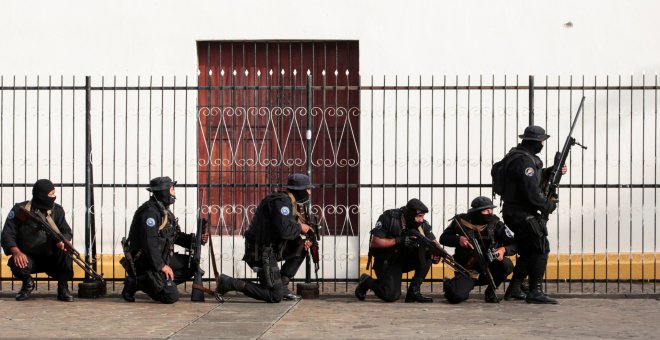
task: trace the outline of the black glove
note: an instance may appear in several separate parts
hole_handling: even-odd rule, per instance
[[[415,240],[411,237],[407,235],[402,235],[397,237],[396,236],[395,241],[397,246],[408,247],[412,247],[416,245],[416,244]]]

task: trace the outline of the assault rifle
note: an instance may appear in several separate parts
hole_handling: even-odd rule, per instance
[[[305,235],[307,240],[311,241],[311,246],[308,250],[308,254],[312,260],[314,267],[315,274],[317,283],[318,283],[318,275],[320,259],[319,252],[319,240],[321,236],[320,233],[322,227],[319,223],[317,217],[311,214],[310,209],[310,204],[304,204],[305,219],[307,223],[312,229],[314,233],[308,233]]]
[[[562,175],[563,175],[561,170],[565,164],[572,145],[577,145],[584,149],[588,149],[576,141],[572,134],[576,125],[581,112],[584,110],[584,104],[585,98],[583,95],[575,117],[573,121],[568,135],[564,144],[561,152],[557,152],[554,159],[554,164],[546,186],[544,194],[549,199],[552,197],[559,197],[557,192]]]
[[[66,254],[93,279],[99,281],[102,285],[106,285],[103,276],[97,273],[92,266],[83,260],[79,252],[74,248],[72,243],[63,236],[60,231],[52,227],[41,212],[32,212],[22,207],[18,207],[16,216],[19,221],[24,222],[30,221],[35,223],[39,227],[47,233],[48,237],[57,243],[63,242]]]
[[[436,243],[421,234],[418,230],[414,229],[404,229],[404,233],[412,237],[419,245],[424,247],[430,251],[433,255],[441,258],[443,262],[450,266],[455,272],[461,273],[476,280],[480,274],[473,270],[469,270],[464,267],[456,262],[452,255],[451,255]]]
[[[488,285],[495,293],[497,288],[492,275],[489,268],[489,262],[486,257],[481,248],[480,244],[475,235],[479,231],[473,230],[472,236],[466,232],[458,218],[455,221],[461,231],[464,235],[470,242],[473,246],[476,253],[476,258],[480,267],[481,271],[485,273],[487,280]]]
[[[200,263],[202,240],[203,235],[208,232],[208,220],[201,218],[201,207],[204,201],[204,194],[202,198],[197,215],[197,226],[196,233],[193,234],[193,241],[189,250],[188,268],[195,267],[195,270],[191,294],[191,301],[196,302],[205,302],[204,293],[207,293],[211,295],[215,295],[215,292],[204,286],[202,280],[205,272],[202,269]]]

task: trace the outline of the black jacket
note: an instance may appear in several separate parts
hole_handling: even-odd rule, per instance
[[[531,153],[519,144],[515,149],[523,151],[525,155],[512,159],[506,169],[506,176],[507,180],[503,200],[504,201],[502,210],[504,215],[528,215],[549,214],[556,208],[555,204],[550,202],[543,194],[541,189],[541,185],[552,168],[543,168],[543,163],[537,155]]]
[[[193,241],[193,234],[186,234],[181,231],[176,218],[171,211],[159,202],[152,196],[149,200],[139,207],[134,216],[131,225],[129,233],[130,249],[135,261],[136,269],[139,273],[145,270],[159,271],[167,264],[169,264],[169,259],[173,252],[173,245],[176,244],[185,247],[190,247]],[[167,215],[167,224],[163,224]]]
[[[23,252],[27,252],[19,246],[28,240],[21,239],[23,236],[31,234],[23,229],[23,233],[20,229],[24,227],[22,222],[18,221],[16,218],[16,211],[19,206],[24,207],[29,201],[25,201],[15,205],[9,213],[5,222],[0,239],[0,243],[6,255],[11,255],[9,248],[16,246]],[[72,238],[72,231],[65,219],[65,213],[63,208],[60,204],[55,204],[51,212],[51,217],[64,237],[70,241]],[[55,243],[53,242],[50,248],[54,248]],[[45,234],[45,231],[37,231]],[[35,207],[30,209],[34,211]],[[36,228],[34,231],[37,232]]]
[[[295,213],[294,204],[286,192],[274,192],[265,197],[258,206],[251,224],[245,234],[246,242],[252,245],[272,245],[277,246],[288,240],[293,240],[300,237],[301,227],[297,220]]]
[[[375,236],[381,238],[395,238],[402,235],[403,231],[403,225],[402,221],[405,207],[387,210],[380,215],[374,227],[371,231],[372,236]],[[398,247],[390,247],[388,248],[370,248],[369,252],[376,258],[394,258],[399,252]],[[422,228],[426,237],[431,240],[435,240],[436,238],[432,231],[431,225],[425,220],[422,224]]]
[[[499,218],[495,216],[496,220],[488,224],[478,235],[471,229],[462,224],[462,231],[459,227],[457,219],[458,218],[471,222],[468,214],[460,214],[453,218],[450,224],[444,231],[440,237],[440,243],[443,245],[456,248],[454,258],[460,265],[465,265],[469,259],[475,255],[475,250],[460,247],[459,242],[460,236],[465,236],[464,231],[470,236],[476,238],[479,242],[481,248],[484,253],[494,248],[505,247],[506,251],[505,256],[515,255],[517,250],[514,241],[514,235]]]

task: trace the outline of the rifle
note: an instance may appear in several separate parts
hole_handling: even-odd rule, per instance
[[[455,220],[461,231],[468,239],[472,244],[477,254],[476,255],[480,268],[485,274],[487,279],[488,286],[495,292],[497,288],[492,275],[488,266],[489,264],[481,248],[480,244],[474,235],[478,231],[474,231],[473,235],[471,236],[465,231],[458,218]]]
[[[315,275],[317,283],[319,282],[318,276],[319,264],[320,263],[319,248],[320,231],[322,227],[318,222],[318,218],[310,213],[310,207],[311,203],[307,202],[304,206],[305,219],[307,223],[312,229],[314,233],[309,233],[305,235],[307,240],[311,241],[311,246],[308,250],[308,254],[312,260],[314,264]]]
[[[196,267],[195,270],[191,294],[191,301],[196,302],[205,302],[204,293],[215,296],[219,302],[223,302],[222,297],[217,295],[214,291],[203,285],[203,276],[205,273],[202,269],[200,264],[202,240],[203,234],[208,233],[208,220],[201,218],[201,205],[204,201],[204,194],[203,194],[197,215],[197,224],[196,233],[193,234],[193,241],[190,246],[189,250],[188,268]]]
[[[452,255],[447,252],[440,246],[423,235],[416,229],[404,229],[405,233],[414,238],[418,245],[422,246],[426,248],[435,256],[439,256],[443,262],[450,266],[454,271],[465,275],[475,280],[479,278],[479,273],[473,270],[469,270],[464,267],[456,262]]]
[[[32,212],[22,207],[18,207],[16,215],[19,221],[24,222],[31,221],[36,223],[38,227],[39,227],[45,231],[49,237],[57,243],[62,242],[65,248],[65,253],[68,256],[92,278],[99,281],[103,284],[105,284],[104,278],[94,270],[92,266],[83,260],[79,252],[74,248],[72,243],[63,236],[60,231],[53,228],[41,212]]]
[[[547,185],[546,185],[544,194],[549,199],[552,197],[558,197],[557,192],[561,178],[563,175],[561,169],[565,164],[572,145],[577,145],[584,149],[588,149],[576,141],[572,134],[580,114],[584,109],[584,105],[585,97],[583,96],[572,124],[568,135],[564,144],[561,152],[557,152],[554,159],[554,164]]]

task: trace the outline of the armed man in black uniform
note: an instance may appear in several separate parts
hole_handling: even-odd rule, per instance
[[[61,205],[55,203],[56,197],[56,191],[52,182],[47,179],[39,179],[33,186],[31,200],[19,203],[9,212],[1,236],[1,244],[5,254],[11,255],[8,264],[14,276],[22,281],[22,286],[15,300],[22,301],[28,299],[35,286],[31,274],[34,273],[45,272],[50,276],[58,281],[57,296],[58,300],[70,302],[74,300],[66,283],[73,278],[73,261],[65,252],[65,245],[61,242],[55,244],[49,237],[47,233],[33,222],[20,222],[17,217],[19,207],[40,215],[56,230],[58,230],[68,240],[72,240],[72,231],[65,219],[65,213]]]
[[[542,185],[547,181],[552,168],[543,168],[543,163],[537,155],[543,148],[545,140],[549,138],[544,129],[538,126],[528,126],[520,137],[523,141],[510,151],[511,159],[507,164],[505,170],[507,180],[502,199],[504,201],[502,210],[503,218],[507,226],[513,230],[518,248],[519,257],[509,286],[505,295],[505,299],[525,299],[527,303],[550,304],[555,304],[558,302],[544,294],[541,286],[547,263],[549,251],[549,242],[547,238],[547,218],[556,208],[557,198],[546,198],[542,191]],[[525,275],[529,275],[530,292],[525,295],[520,288]],[[566,173],[565,165],[561,170]]]
[[[178,301],[179,293],[176,286],[192,278],[199,263],[190,263],[188,255],[174,253],[174,244],[189,248],[194,241],[193,234],[186,234],[181,231],[177,219],[169,208],[175,201],[176,194],[173,181],[168,177],[158,177],[151,180],[148,189],[152,194],[149,200],[140,206],[135,213],[131,225],[128,238],[130,252],[133,264],[122,262],[127,272],[122,293],[124,300],[131,302],[135,300],[134,295],[138,290],[142,290],[153,299],[160,302],[169,304]],[[208,241],[208,234],[203,234],[202,239],[202,245]]]
[[[495,206],[490,198],[481,196],[474,199],[471,203],[471,207],[466,214],[460,214],[454,217],[449,225],[440,237],[440,244],[456,248],[454,256],[455,261],[469,270],[476,270],[479,274],[479,279],[475,280],[465,277],[461,278],[457,272],[455,279],[444,282],[445,295],[450,303],[458,303],[467,299],[473,286],[480,286],[488,284],[486,273],[479,266],[475,247],[469,240],[476,240],[485,256],[490,252],[493,261],[485,260],[492,275],[495,286],[499,286],[513,270],[513,262],[505,256],[510,256],[516,254],[516,249],[514,241],[514,235],[493,212]],[[485,301],[490,304],[499,302],[496,292],[489,286],[485,291]]]
[[[432,262],[437,264],[441,258],[431,256],[430,252],[415,241],[414,237],[405,233],[405,229],[415,229],[434,242],[438,242],[432,232],[430,224],[423,218],[429,209],[419,199],[413,198],[407,202],[406,206],[396,209],[387,210],[379,217],[375,226],[371,232],[372,238],[370,243],[369,262],[374,259],[373,268],[378,278],[377,280],[366,274],[361,275],[354,295],[360,300],[364,300],[370,288],[379,298],[387,302],[394,302],[400,298],[402,274],[406,272],[415,271],[405,298],[405,302],[432,302],[432,298],[421,294],[421,285],[431,267]]]
[[[302,222],[299,217],[299,205],[307,203],[310,198],[312,186],[308,175],[297,173],[289,175],[287,180],[286,191],[271,193],[260,202],[252,222],[245,235],[245,254],[243,259],[251,268],[257,272],[259,284],[244,280],[236,279],[222,273],[216,292],[221,295],[231,291],[239,291],[252,298],[272,303],[278,303],[283,299],[296,300],[301,298],[289,292],[287,286],[304,260],[306,251],[310,246],[309,242],[301,239],[301,234],[306,234],[314,231],[309,225]],[[278,266],[278,261],[285,261],[280,270]]]

